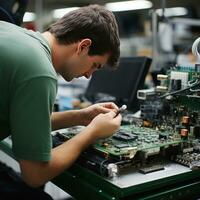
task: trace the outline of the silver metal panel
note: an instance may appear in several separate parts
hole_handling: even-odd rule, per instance
[[[132,170],[128,170],[123,174],[112,179],[107,178],[106,180],[115,185],[121,188],[126,188],[131,186],[135,186],[141,184],[153,181],[160,179],[166,178],[171,176],[178,175],[183,173],[190,172],[191,170],[190,168],[183,166],[179,164],[173,163],[169,163],[164,166],[165,169],[147,174],[143,174],[138,172],[139,171]]]

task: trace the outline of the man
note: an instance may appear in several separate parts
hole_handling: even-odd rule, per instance
[[[89,78],[93,72],[107,64],[112,67],[116,66],[119,58],[119,43],[118,28],[113,14],[102,7],[97,5],[91,5],[71,12],[49,27],[48,31],[43,33],[29,31],[5,22],[0,22],[0,89],[1,93],[0,104],[0,140],[11,135],[13,152],[19,162],[23,179],[30,187],[39,187],[59,174],[70,166],[87,146],[93,143],[96,139],[110,136],[119,128],[121,121],[121,115],[116,115],[118,108],[115,104],[111,103],[96,104],[81,110],[52,113],[52,109],[56,95],[57,85],[57,72],[67,81],[83,76]],[[75,125],[86,125],[85,129],[72,139],[53,149],[50,134],[52,130],[68,127]]]

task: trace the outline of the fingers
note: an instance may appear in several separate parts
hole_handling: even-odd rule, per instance
[[[109,115],[112,119],[112,120],[114,123],[115,124],[118,126],[120,126],[122,119],[122,117],[119,113],[116,117],[116,113],[112,111],[106,114]]]
[[[116,115],[117,114],[113,111],[111,111],[106,114],[108,115],[112,118],[114,118]]]
[[[110,109],[114,109],[118,110],[119,109],[117,105],[115,103],[111,102],[104,102],[106,103],[102,103],[98,104],[106,108]]]
[[[116,113],[117,113],[119,109],[117,105],[112,102],[108,102],[106,103],[102,103],[98,104],[100,109],[101,109],[102,114],[103,113],[107,113],[111,111],[115,112]]]
[[[106,108],[102,106],[100,106],[100,109],[103,114],[104,112],[104,114],[112,111],[112,113],[113,111],[116,115],[117,111],[118,110],[114,109]]]
[[[121,124],[122,118],[121,114],[119,114],[113,119],[117,124]]]
[[[116,113],[112,111],[108,112],[110,113],[107,113],[110,117],[115,119],[116,122],[121,122],[122,118],[121,114],[116,115]]]

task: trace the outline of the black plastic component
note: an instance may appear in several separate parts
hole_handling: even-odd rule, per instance
[[[193,135],[194,133],[195,138],[200,138],[200,125],[196,126],[194,126]]]
[[[151,173],[156,171],[163,170],[165,169],[163,165],[154,165],[152,166],[139,169],[139,172],[143,174]]]
[[[121,141],[130,141],[135,140],[139,137],[137,135],[130,133],[119,132],[115,134],[114,133],[113,138]]]
[[[171,91],[176,91],[181,89],[181,85],[182,83],[181,79],[172,79],[171,82]]]

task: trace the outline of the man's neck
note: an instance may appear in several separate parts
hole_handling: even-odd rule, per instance
[[[68,58],[76,51],[77,45],[76,43],[68,45],[63,44],[63,45],[58,43],[58,42],[54,35],[49,32],[46,32],[42,33],[43,37],[47,40],[50,46],[51,50],[51,54],[53,65],[55,69],[56,72],[58,73],[63,70],[60,68],[64,65],[62,64],[65,63],[67,59]]]

